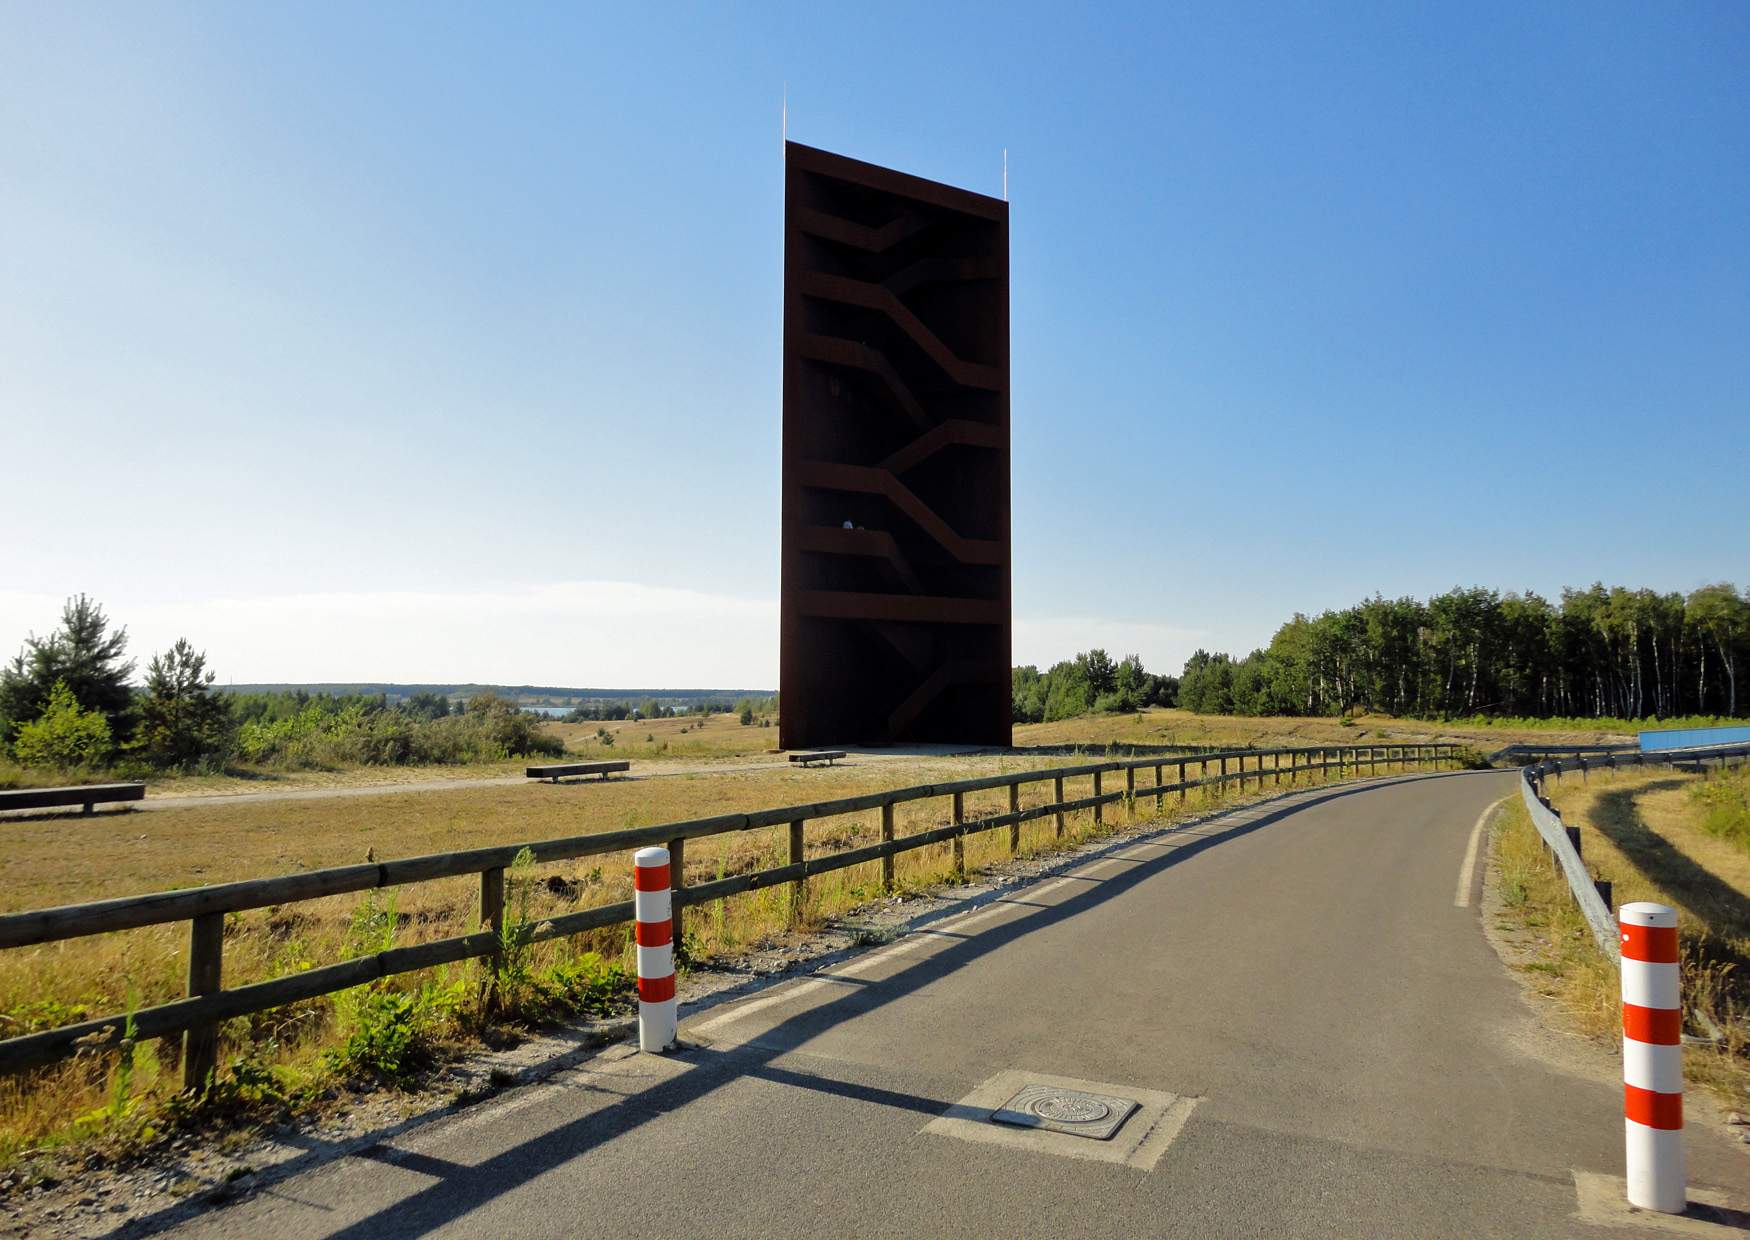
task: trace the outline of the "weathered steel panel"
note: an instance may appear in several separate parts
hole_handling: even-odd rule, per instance
[[[1005,202],[793,143],[786,145],[781,612],[781,744],[788,749],[834,743],[946,742],[1008,745],[1011,659],[1008,207]]]

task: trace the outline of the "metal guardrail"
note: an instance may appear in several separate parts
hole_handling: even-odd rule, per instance
[[[1578,770],[1583,776],[1593,767],[1616,769],[1623,766],[1670,765],[1716,761],[1723,765],[1731,756],[1750,761],[1750,745],[1678,751],[1644,752],[1637,748],[1606,752],[1591,759],[1580,753],[1568,758],[1552,758],[1521,768],[1521,795],[1532,822],[1566,878],[1573,897],[1601,951],[1620,964],[1620,942],[1608,882],[1594,878],[1581,857],[1578,828],[1566,826],[1543,792],[1544,781],[1552,774],[1558,781],[1564,772]]]
[[[1452,762],[1458,748],[1454,743],[1232,750],[1108,761],[917,786],[815,803],[616,831],[445,853],[0,915],[0,950],[179,921],[191,922],[187,994],[184,999],[0,1041],[0,1074],[15,1073],[120,1044],[130,1023],[136,1041],[184,1033],[184,1087],[202,1089],[216,1069],[218,1022],[369,983],[378,978],[500,953],[503,938],[506,871],[525,848],[538,863],[574,859],[662,844],[671,850],[676,939],[680,939],[683,907],[788,882],[799,894],[808,876],[880,860],[884,889],[892,890],[896,854],[942,842],[953,842],[955,870],[964,870],[964,836],[1008,826],[1010,852],[1018,850],[1020,824],[1053,815],[1061,837],[1066,813],[1092,810],[1097,822],[1107,804],[1185,794],[1192,789],[1288,779],[1335,770],[1338,778]],[[282,977],[226,989],[221,985],[223,926],[226,913],[470,874],[479,876],[482,929],[475,932],[384,951]],[[686,840],[784,825],[789,826],[790,864],[690,886],[684,885]],[[803,850],[807,821],[870,810],[881,813],[881,842],[811,858]],[[634,903],[626,901],[538,921],[530,941],[545,941],[631,921]],[[950,798],[952,819],[947,825],[895,838],[894,806],[937,796]],[[1007,787],[1009,812],[966,820],[964,795]],[[1054,785],[1051,802],[1021,809],[1020,787],[1048,780]],[[1064,780],[1091,778],[1093,795],[1065,799]],[[1123,774],[1125,788],[1106,792],[1102,782],[1107,774]],[[1138,787],[1136,774],[1153,769],[1155,783]],[[1176,782],[1163,782],[1166,767],[1176,767]]]
[[[1487,756],[1489,761],[1517,761],[1521,759],[1568,755],[1587,755],[1630,754],[1639,752],[1639,746],[1632,744],[1549,745],[1536,743],[1512,743]]]

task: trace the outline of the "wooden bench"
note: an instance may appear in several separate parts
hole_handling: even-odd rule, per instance
[[[81,805],[85,814],[91,814],[96,803],[135,801],[143,800],[145,795],[145,782],[120,783],[48,788],[29,788],[0,791],[0,810],[34,809]]]
[[[830,765],[836,760],[847,757],[847,753],[843,751],[812,751],[789,754],[789,761],[793,763],[799,763],[805,766],[811,766],[816,763],[824,762]]]
[[[534,779],[547,779],[556,784],[562,777],[596,775],[605,781],[610,773],[629,771],[630,762],[625,760],[591,762],[530,766],[526,768],[526,777]]]

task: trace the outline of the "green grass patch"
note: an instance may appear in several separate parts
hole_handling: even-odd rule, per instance
[[[1746,853],[1750,853],[1750,768],[1741,766],[1694,785],[1688,789],[1688,795],[1701,809],[1700,827],[1709,834],[1732,844]]]

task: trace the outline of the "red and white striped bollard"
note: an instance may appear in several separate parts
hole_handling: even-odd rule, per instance
[[[1631,1205],[1677,1215],[1686,1208],[1686,1177],[1683,1139],[1680,978],[1676,911],[1651,901],[1623,905],[1618,912],[1621,946],[1627,1197]]]
[[[670,854],[668,848],[657,846],[637,850],[634,859],[636,969],[639,1000],[638,1034],[641,1051],[659,1052],[673,1047],[677,1033],[677,1008],[673,942]]]

